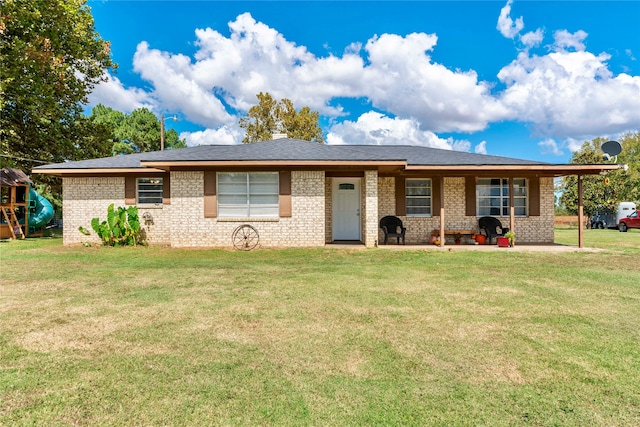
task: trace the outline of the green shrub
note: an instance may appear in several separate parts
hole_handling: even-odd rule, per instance
[[[127,208],[121,207],[115,208],[113,203],[107,209],[107,219],[101,222],[98,217],[91,220],[91,226],[101,239],[104,246],[135,246],[139,244],[144,244],[140,234],[140,222],[138,214],[138,210],[136,206],[131,206]],[[85,227],[79,227],[79,231],[88,236],[90,233]]]

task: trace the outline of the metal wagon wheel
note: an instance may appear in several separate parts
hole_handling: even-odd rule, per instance
[[[240,226],[235,229],[232,235],[232,239],[233,243],[235,249],[240,250],[249,251],[253,249],[258,245],[259,241],[259,235],[257,230],[253,226],[246,224]]]

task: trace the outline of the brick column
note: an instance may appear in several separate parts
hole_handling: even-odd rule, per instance
[[[366,170],[364,179],[365,191],[365,197],[364,216],[363,220],[364,224],[364,234],[363,239],[366,247],[374,247],[378,237],[378,174],[377,170]]]

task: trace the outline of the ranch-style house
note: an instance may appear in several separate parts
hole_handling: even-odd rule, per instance
[[[77,227],[89,228],[92,217],[104,218],[111,202],[117,206],[136,205],[149,243],[182,247],[231,247],[231,234],[239,225],[250,224],[258,231],[261,247],[315,247],[338,242],[352,242],[372,248],[384,239],[378,221],[389,214],[399,217],[406,228],[406,243],[427,244],[434,230],[477,230],[479,217],[493,216],[512,229],[521,243],[552,243],[554,239],[554,178],[559,176],[596,174],[616,169],[617,165],[579,165],[555,164],[417,146],[381,145],[325,145],[287,138],[237,145],[212,145],[45,165],[35,168],[33,172],[63,177],[63,244],[68,245],[99,239],[81,234]]]

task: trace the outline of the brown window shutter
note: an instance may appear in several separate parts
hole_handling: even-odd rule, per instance
[[[216,171],[204,171],[204,218],[213,218],[217,217],[217,198]]]
[[[476,177],[465,177],[465,194],[466,216],[476,216]]]
[[[400,216],[406,216],[406,182],[405,177],[395,177],[395,189],[396,207],[395,205],[396,210],[395,215]]]
[[[171,204],[171,199],[170,197],[171,191],[170,183],[171,185],[170,178],[170,173],[167,173],[167,175],[163,177],[163,204],[167,205]]]
[[[431,179],[432,195],[432,216],[440,216],[441,204],[441,190],[440,185],[441,177],[436,177]]]
[[[279,171],[279,217],[292,217],[292,208],[291,185],[291,171]]]
[[[125,176],[125,205],[136,205],[136,193],[137,181],[135,176]]]
[[[529,189],[528,187],[529,195],[529,216],[540,216],[540,181],[538,177],[528,178]]]

